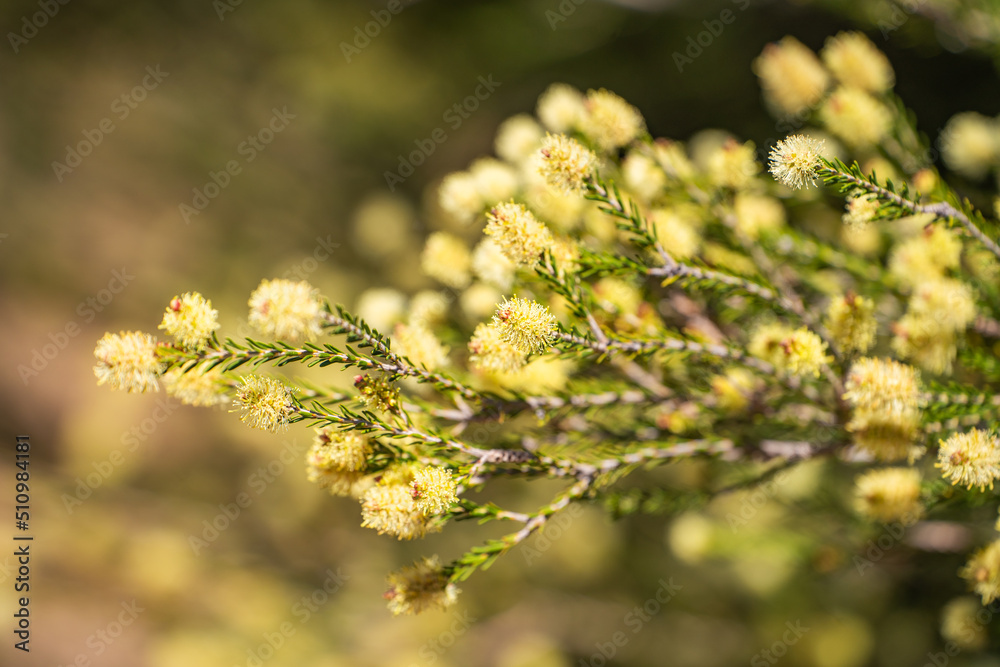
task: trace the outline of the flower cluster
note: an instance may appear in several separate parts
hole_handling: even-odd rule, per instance
[[[968,432],[955,434],[940,443],[936,467],[940,468],[943,476],[954,484],[961,484],[970,489],[977,485],[981,490],[986,487],[993,488],[994,481],[1000,477],[1000,441],[995,434],[973,428]]]
[[[418,266],[443,290],[416,283],[367,288],[350,309],[326,302],[308,282],[264,279],[249,298],[249,322],[265,339],[217,337],[218,314],[201,294],[188,292],[172,299],[160,325],[169,343],[140,332],[107,333],[95,347],[97,382],[129,393],[165,389],[188,405],[231,404],[248,426],[270,432],[301,421],[316,429],[306,460],[307,476],[324,490],[360,502],[361,525],[398,540],[418,539],[461,519],[515,523],[513,531],[461,553],[447,564],[429,557],[390,575],[386,601],[396,615],[454,605],[459,582],[496,561],[574,503],[597,500],[617,514],[692,509],[669,542],[687,558],[713,550],[713,497],[730,489],[730,464],[773,472],[815,458],[857,473],[851,498],[839,484],[820,494],[850,527],[858,524],[848,507],[870,521],[909,524],[978,496],[1000,478],[1000,439],[993,431],[998,417],[996,341],[1000,336],[1000,254],[995,225],[961,197],[930,163],[912,116],[895,100],[893,68],[861,33],[842,33],[827,40],[818,55],[790,36],[766,48],[754,64],[770,109],[802,130],[775,143],[764,173],[754,143],[722,131],[704,131],[685,141],[650,138],[639,110],[614,93],[553,84],[539,98],[535,115],[517,114],[498,127],[494,155],[480,158],[436,183]],[[942,137],[945,161],[966,178],[977,179],[1000,167],[1000,123],[977,114],[958,114]],[[386,217],[386,246],[405,247],[414,212],[404,206],[365,213],[354,231],[367,257],[396,257],[370,229],[372,219]],[[502,508],[490,493],[498,479],[551,480],[561,491],[536,507]],[[973,555],[962,574],[986,603],[1000,596],[999,540]],[[263,375],[266,364],[357,371],[352,388],[303,380]],[[666,493],[651,468],[689,459],[715,459]],[[781,493],[805,495],[819,478],[813,470]],[[969,606],[954,605],[949,633]],[[625,489],[617,483],[629,475],[642,478]],[[783,539],[767,546],[781,554]]]
[[[314,340],[321,332],[321,322],[322,306],[317,290],[305,281],[296,282],[284,279],[268,280],[264,279],[251,295],[248,303],[250,307],[249,324],[264,335],[291,342],[303,340]]]
[[[329,490],[333,495],[348,496],[354,493],[363,477],[368,465],[368,459],[372,452],[372,445],[368,435],[351,432],[347,432],[331,427],[324,427],[316,430],[314,442],[306,457],[308,479]]]
[[[242,378],[242,383],[236,389],[234,403],[235,408],[241,413],[240,417],[243,422],[252,428],[272,432],[287,426],[294,407],[291,390],[279,381],[268,376],[249,375]]]
[[[849,294],[832,300],[827,311],[827,327],[837,347],[844,353],[864,353],[874,345],[877,332],[877,323],[874,317],[875,304],[872,300],[853,294]]]
[[[553,239],[548,229],[541,223],[523,205],[511,202],[497,204],[487,216],[486,234],[491,237],[508,259],[516,265],[532,268],[540,261],[543,252],[553,246]]]
[[[919,377],[916,370],[910,366],[892,360],[872,358],[863,358],[855,362],[848,374],[843,397],[853,408],[851,419],[846,428],[853,433],[857,444],[881,460],[894,461],[906,458],[911,455],[913,444],[917,436],[920,420],[920,396]]]
[[[141,393],[149,391],[158,391],[158,379],[163,370],[163,365],[157,355],[156,339],[149,335],[141,332],[122,332],[118,334],[106,333],[98,343],[93,353],[97,361],[94,370],[98,385],[109,384],[112,389],[133,393]]]
[[[384,596],[388,602],[389,609],[394,615],[407,614],[418,614],[430,608],[446,609],[455,603],[459,591],[442,567],[437,555],[420,561],[388,576],[387,581],[389,587]]]
[[[899,521],[907,525],[916,521],[923,514],[923,508],[920,502],[920,474],[917,470],[905,468],[888,468],[869,472],[856,479],[856,498],[858,511],[868,518],[885,523]]]
[[[815,333],[805,328],[794,329],[778,323],[772,323],[760,327],[751,339],[747,349],[753,355],[770,363],[779,369],[793,375],[809,375],[818,376],[823,365],[832,360],[826,353],[826,343]]]
[[[176,340],[182,346],[198,348],[204,347],[210,337],[219,326],[217,319],[218,311],[212,308],[211,301],[206,300],[200,293],[188,293],[172,299],[166,310],[159,328],[164,330]]]
[[[497,330],[500,340],[511,345],[517,350],[525,355],[541,351],[547,348],[556,331],[557,322],[555,317],[545,306],[534,301],[520,298],[515,296],[499,305],[493,319],[493,323]]]

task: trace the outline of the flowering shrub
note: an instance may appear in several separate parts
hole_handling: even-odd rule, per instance
[[[974,503],[1000,476],[996,400],[989,388],[1000,376],[993,345],[1000,336],[999,225],[961,198],[938,173],[912,115],[892,91],[895,76],[887,59],[862,34],[845,33],[829,39],[819,57],[791,36],[766,48],[754,64],[769,109],[808,128],[778,142],[761,161],[756,145],[719,132],[701,133],[688,143],[650,138],[640,111],[612,92],[553,85],[539,99],[536,117],[517,115],[500,126],[496,154],[444,179],[436,194],[447,227],[430,235],[421,256],[422,269],[444,288],[415,295],[406,314],[392,318],[407,298],[385,290],[366,295],[365,319],[327,301],[305,282],[265,279],[249,298],[249,321],[262,339],[218,339],[217,313],[200,293],[173,298],[160,325],[172,339],[163,343],[140,331],[106,335],[95,348],[97,383],[133,393],[164,389],[190,405],[231,403],[247,425],[270,432],[300,422],[315,426],[315,441],[306,458],[307,476],[325,490],[360,502],[362,525],[397,539],[415,539],[462,519],[513,523],[516,528],[449,561],[431,556],[389,575],[388,605],[397,614],[450,605],[457,599],[457,584],[524,541],[572,503],[603,502],[615,515],[696,508],[734,490],[751,488],[806,459],[828,458],[857,473],[854,509],[866,521],[913,523],[945,506]],[[942,136],[945,163],[967,178],[983,178],[1000,165],[1000,128],[995,120],[960,112]],[[543,506],[521,513],[469,498],[499,476],[564,480],[564,488]],[[696,490],[621,488],[624,477],[690,458],[716,461]],[[298,364],[361,370],[348,393],[263,374],[265,367]],[[1000,595],[1000,540],[976,553],[961,573],[986,604]],[[733,467],[747,474],[735,485],[717,481]],[[377,331],[367,319],[388,321],[392,331]]]

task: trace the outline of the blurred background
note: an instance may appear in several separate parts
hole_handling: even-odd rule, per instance
[[[497,530],[463,523],[416,543],[398,543],[361,528],[357,502],[331,497],[306,480],[303,459],[313,434],[301,426],[273,436],[252,431],[224,411],[184,407],[163,395],[128,396],[94,385],[93,346],[105,331],[154,329],[174,295],[198,289],[220,310],[223,335],[245,335],[246,300],[263,277],[307,278],[331,300],[353,306],[364,288],[393,285],[409,293],[433,285],[418,270],[422,239],[436,224],[431,188],[445,175],[490,152],[498,124],[515,113],[532,112],[538,95],[552,82],[612,90],[640,108],[653,135],[684,139],[702,128],[722,127],[765,148],[783,135],[764,109],[750,63],[767,43],[790,33],[815,50],[840,29],[863,29],[896,67],[897,90],[931,137],[958,111],[1000,112],[997,69],[1000,3],[959,1],[547,0],[480,2],[153,0],[11,0],[0,6],[0,189],[6,209],[0,220],[2,438],[0,514],[13,515],[14,435],[31,437],[31,653],[12,649],[15,557],[0,555],[1,664],[161,667],[206,665],[561,667],[585,665],[920,665],[942,650],[939,609],[962,591],[960,555],[878,549],[879,530],[842,534],[823,516],[845,511],[843,498],[814,496],[821,478],[836,488],[839,472],[822,463],[801,467],[758,507],[748,494],[731,496],[701,514],[611,521],[601,509],[587,506],[470,580],[455,610],[393,619],[381,598],[385,574],[427,553],[450,559]],[[390,187],[385,176],[438,128],[446,137],[413,173]],[[682,68],[675,57],[726,10],[736,16]],[[528,507],[546,501],[557,488],[538,483],[496,491]],[[700,468],[694,463],[658,473],[665,484],[697,485]],[[990,654],[965,649],[949,665],[1000,665]],[[484,80],[493,88],[473,111],[453,112]],[[747,510],[754,510],[744,525],[726,518]]]

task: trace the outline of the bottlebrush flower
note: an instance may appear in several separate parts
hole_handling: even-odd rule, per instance
[[[1000,540],[997,540],[976,552],[959,574],[971,584],[975,592],[981,596],[983,605],[989,604],[1000,596]]]
[[[803,135],[792,135],[778,142],[770,153],[770,170],[773,176],[781,183],[794,189],[814,185],[817,174],[817,169],[820,165],[820,152],[822,148],[823,142]]]
[[[449,470],[439,467],[430,467],[420,469],[415,472],[411,485],[413,497],[419,510],[426,515],[442,514],[457,500],[456,489],[456,483]]]
[[[321,332],[322,303],[317,290],[305,281],[296,282],[284,279],[268,280],[264,279],[252,294],[248,303],[250,307],[249,324],[262,333],[287,342],[297,342],[303,340],[314,340]]]
[[[889,468],[867,472],[857,478],[855,494],[858,511],[863,515],[871,519],[883,522],[902,521],[911,523],[922,515],[923,508],[920,502],[920,471],[909,468]]]
[[[150,335],[139,331],[127,332],[123,331],[118,334],[107,333],[98,342],[93,354],[99,362],[93,367],[98,385],[109,384],[112,389],[132,393],[143,393],[147,391],[158,391],[158,378],[164,366],[156,355],[156,339]]]
[[[384,596],[393,615],[408,614],[418,614],[429,608],[446,609],[456,602],[459,589],[449,582],[437,556],[426,558],[389,575],[387,581],[389,587]]]
[[[974,428],[965,433],[954,434],[945,441],[941,441],[938,454],[938,462],[934,465],[941,469],[943,476],[954,484],[963,484],[969,489],[976,485],[982,490],[986,487],[993,488],[994,481],[1000,477],[1000,440],[994,434]]]
[[[510,344],[524,354],[541,351],[548,347],[550,340],[556,331],[556,319],[545,306],[533,301],[515,297],[499,305],[496,313],[493,318],[493,322],[498,328],[501,340]]]
[[[200,293],[190,292],[172,299],[165,312],[161,323],[158,328],[165,330],[168,334],[174,336],[179,345],[189,348],[198,349],[203,348],[211,335],[219,326],[217,319],[218,311],[212,308],[211,301],[206,300]]]
[[[492,237],[506,257],[517,265],[532,268],[538,263],[544,251],[552,246],[553,241],[552,236],[547,227],[536,219],[533,214],[522,205],[511,202],[496,204],[487,216],[486,235]]]
[[[243,383],[237,388],[234,406],[241,411],[241,421],[253,428],[273,432],[286,426],[293,409],[291,391],[279,381],[269,377],[253,375],[242,377]]]
[[[543,158],[539,171],[549,185],[564,192],[584,192],[586,188],[586,180],[590,177],[597,165],[597,155],[576,141],[564,135],[546,135],[540,150]]]

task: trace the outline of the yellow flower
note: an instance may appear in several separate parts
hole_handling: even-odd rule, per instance
[[[902,357],[913,360],[923,368],[933,373],[949,373],[956,355],[958,338],[976,316],[975,304],[970,288],[965,284],[949,278],[932,279],[917,286],[909,301],[907,314],[892,326],[895,336],[892,342],[893,349]]]
[[[780,42],[767,45],[762,53],[753,63],[753,71],[759,78],[767,101],[774,111],[784,115],[797,115],[807,110],[819,101],[829,84],[829,76],[816,56],[811,50],[793,37],[786,36]]]
[[[911,453],[913,442],[917,434],[920,420],[920,390],[918,372],[912,367],[895,361],[872,358],[862,358],[855,362],[848,373],[843,398],[853,407],[852,418],[846,427],[854,434],[856,443],[881,460],[890,461],[904,459]]]
[[[524,394],[543,395],[565,391],[569,376],[574,369],[574,363],[567,359],[562,359],[555,355],[545,355],[534,358],[517,371],[496,373],[490,378],[503,388]]]
[[[512,345],[524,354],[541,351],[547,348],[552,337],[556,332],[556,320],[548,308],[534,301],[519,298],[515,296],[499,305],[496,313],[493,318],[493,323],[497,326],[501,340]]]
[[[834,37],[827,38],[821,56],[827,67],[842,84],[855,87],[873,93],[880,93],[892,87],[894,83],[894,73],[888,59],[862,32],[840,32]]]
[[[443,178],[438,191],[438,203],[442,210],[457,222],[466,224],[472,222],[485,206],[475,178],[469,172],[455,172]]]
[[[504,291],[509,290],[513,283],[516,266],[504,253],[498,244],[492,238],[484,238],[474,249],[472,255],[472,269],[477,278],[490,285]]]
[[[178,368],[173,368],[164,374],[162,379],[168,395],[176,397],[187,405],[207,407],[227,403],[229,399],[228,392],[230,385],[226,379],[221,368],[216,367],[206,371],[196,368],[183,372]]]
[[[307,454],[307,479],[325,489],[332,495],[342,497],[348,497],[357,494],[358,487],[364,476],[364,473],[349,471],[337,468],[327,468],[322,466],[322,453],[315,445]]]
[[[549,86],[538,99],[536,112],[539,119],[546,128],[554,132],[564,132],[577,128],[586,112],[583,95],[576,89],[566,84],[554,83]]]
[[[877,323],[874,316],[874,302],[870,299],[851,294],[832,300],[828,309],[826,325],[837,347],[844,353],[864,353],[874,344],[877,331]]]
[[[720,186],[736,189],[745,188],[753,181],[760,169],[755,157],[756,153],[755,145],[751,140],[742,144],[733,139],[728,139],[719,147],[714,150],[709,157],[707,167],[709,176],[712,182]]]
[[[235,407],[242,412],[241,420],[252,428],[273,432],[286,426],[293,410],[291,391],[279,381],[269,377],[253,375],[242,377],[243,384],[236,389]]]
[[[920,502],[920,472],[914,469],[904,468],[889,468],[870,471],[856,479],[856,503],[858,511],[868,518],[883,522],[902,521],[908,525],[916,521],[923,513],[923,508]]]
[[[203,348],[214,331],[220,327],[217,320],[218,311],[213,309],[210,302],[200,294],[194,291],[172,299],[165,312],[161,323],[158,328],[162,329],[174,337],[181,346],[197,349]]]
[[[471,280],[470,271],[471,260],[469,251],[464,242],[458,237],[446,232],[435,232],[428,237],[421,258],[421,266],[424,273],[436,279],[447,286],[459,289],[466,287]]]
[[[779,370],[795,375],[809,375],[818,376],[822,366],[833,358],[825,354],[826,344],[818,335],[804,327],[794,330],[782,324],[772,323],[760,327],[752,337],[747,349],[751,354],[772,364]]]
[[[647,204],[653,201],[663,190],[667,182],[667,177],[662,169],[652,157],[633,149],[622,161],[621,166],[622,176],[627,190],[643,203]]]
[[[957,645],[961,649],[976,651],[982,650],[986,645],[988,641],[985,625],[975,617],[982,610],[982,606],[976,598],[964,596],[949,601],[942,609],[940,631],[942,638]]]
[[[399,404],[400,390],[387,377],[377,377],[366,375],[359,375],[354,378],[354,385],[359,393],[358,399],[367,407],[374,408],[385,412],[396,413],[400,408]]]
[[[451,300],[442,292],[434,290],[422,290],[413,296],[409,308],[409,320],[411,324],[421,324],[427,326],[442,323],[446,318]]]
[[[872,358],[861,358],[853,365],[848,375],[843,397],[857,408],[872,412],[882,412],[888,414],[906,414],[918,410],[920,393],[918,372],[910,366],[891,360]]]
[[[743,412],[748,405],[751,397],[759,383],[755,375],[747,369],[741,368],[729,368],[724,374],[714,376],[711,380],[710,385],[713,393],[716,397],[716,404],[724,411],[731,414],[737,414]]]
[[[856,88],[840,87],[831,94],[820,111],[820,118],[826,127],[836,136],[852,146],[865,147],[878,144],[890,131],[892,124],[892,116],[884,104],[865,91]]]
[[[963,484],[969,489],[976,485],[982,490],[987,486],[992,490],[995,479],[1000,478],[1000,440],[993,434],[973,428],[968,433],[954,434],[945,441],[941,441],[936,466],[941,469],[943,477],[951,480],[953,484]]]
[[[526,114],[519,114],[505,120],[499,127],[494,143],[495,152],[500,158],[514,164],[522,162],[528,158],[537,149],[543,138],[543,131],[537,122],[530,116]]]
[[[974,554],[959,574],[971,584],[974,591],[981,596],[983,605],[991,603],[1000,596],[1000,540],[991,543]]]
[[[301,340],[314,340],[321,332],[322,303],[317,290],[305,281],[295,282],[283,279],[269,280],[264,279],[252,294],[249,300],[250,309],[249,324],[263,334],[289,342],[297,342]]]
[[[487,224],[485,234],[493,238],[505,256],[517,265],[532,268],[538,263],[544,251],[552,246],[553,240],[548,228],[540,222],[522,205],[510,202],[497,204],[487,216]]]
[[[541,151],[543,157],[540,172],[550,186],[567,193],[586,191],[586,181],[593,173],[597,164],[597,156],[576,141],[564,135],[554,135],[548,134],[542,144]]]
[[[444,468],[436,467],[429,467],[417,470],[411,483],[412,495],[415,500],[417,508],[425,515],[432,515],[441,514],[448,510],[457,500],[456,489],[457,485],[450,471]]]
[[[865,195],[849,197],[846,204],[846,211],[842,216],[842,220],[845,225],[854,229],[862,229],[868,226],[874,219],[879,210],[880,206],[876,195],[872,194],[865,194]]]
[[[375,529],[379,534],[390,534],[401,540],[407,540],[422,537],[428,532],[440,531],[440,526],[430,524],[424,513],[419,510],[413,495],[413,488],[408,484],[387,484],[381,483],[367,490],[362,499],[362,526]]]
[[[368,457],[372,454],[372,445],[369,436],[365,434],[351,431],[345,431],[333,426],[327,426],[316,429],[314,441],[315,456],[310,457],[316,464],[326,469],[334,468],[349,471],[362,471],[366,469]]]
[[[780,201],[775,198],[746,192],[739,192],[734,199],[733,207],[736,218],[736,229],[752,241],[758,239],[762,233],[775,232],[784,226],[786,221],[785,210]]]
[[[393,615],[408,614],[418,614],[429,608],[446,609],[454,604],[460,591],[450,582],[437,556],[426,558],[389,575],[387,581],[389,587],[384,596]]]
[[[327,488],[332,495],[347,496],[354,494],[367,466],[367,459],[372,449],[368,436],[360,433],[342,431],[331,426],[316,429],[316,435],[313,445],[306,455],[308,481],[319,483],[322,488]]]
[[[675,207],[654,209],[649,217],[649,222],[653,232],[663,248],[675,259],[684,260],[693,256],[697,253],[702,241],[696,226],[696,222]]]
[[[156,355],[156,339],[150,335],[139,331],[129,332],[122,331],[118,334],[107,333],[98,342],[93,354],[98,361],[94,368],[98,386],[109,383],[112,389],[132,393],[143,393],[147,391],[158,391],[158,378],[164,367]]]
[[[958,267],[962,248],[962,244],[955,234],[941,225],[932,225],[915,236],[898,243],[893,249],[889,259],[889,269],[891,274],[904,285],[911,288],[935,278],[944,278],[948,270]]]
[[[470,362],[473,367],[489,372],[509,372],[518,370],[525,364],[527,355],[511,344],[502,340],[499,328],[495,325],[487,323],[481,323],[477,327],[468,345],[470,353]]]
[[[820,158],[823,142],[803,135],[792,135],[778,142],[770,153],[770,170],[773,176],[781,183],[794,189],[814,185],[817,175],[817,170],[820,165]]]
[[[393,349],[419,367],[423,367],[429,370],[436,370],[448,364],[448,348],[442,345],[428,327],[423,324],[415,324],[411,325],[397,324],[393,338]]]
[[[404,318],[406,303],[406,297],[396,289],[388,288],[371,288],[366,290],[358,297],[355,308],[356,314],[373,328],[379,331],[387,331],[396,323]]]
[[[639,111],[633,106],[617,95],[604,89],[588,91],[585,105],[586,112],[580,124],[581,131],[603,151],[611,151],[626,145],[643,134],[645,130],[645,123]]]
[[[995,120],[974,112],[963,112],[949,119],[941,135],[943,160],[951,169],[969,178],[976,180],[981,179],[993,167],[1000,163],[1000,124]]]
[[[476,188],[483,202],[495,202],[510,198],[518,191],[519,181],[517,170],[504,162],[491,158],[480,158],[470,165],[469,174],[473,177]]]

